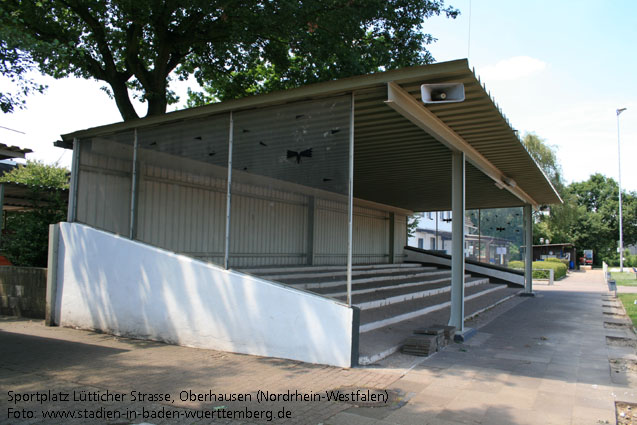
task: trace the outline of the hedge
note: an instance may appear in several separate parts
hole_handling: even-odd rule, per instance
[[[565,259],[552,258],[548,258],[543,261],[550,262],[555,262],[564,264],[568,269],[570,261]]]
[[[554,279],[557,280],[565,276],[567,271],[567,267],[562,261],[558,260],[559,261],[536,261],[532,263],[533,273],[533,278],[540,279],[548,279],[549,275],[549,271],[539,270],[538,269],[554,269]],[[520,261],[509,261],[509,267],[517,269],[524,269],[524,262]]]

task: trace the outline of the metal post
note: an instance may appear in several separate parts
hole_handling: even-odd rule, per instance
[[[526,204],[523,208],[524,223],[525,229],[525,244],[526,248],[525,257],[525,282],[524,295],[528,296],[533,294],[532,289],[532,279],[533,241],[532,209],[531,204]]]
[[[69,194],[69,199],[67,217],[67,222],[72,222],[76,221],[77,209],[77,194],[79,171],[79,167],[80,145],[78,138],[73,138],[73,154],[72,161],[71,178]]]
[[[354,165],[354,123],[355,101],[354,93],[352,91],[351,100],[351,104],[349,130],[349,168],[348,191],[348,230],[347,253],[347,303],[350,307],[352,303],[351,291],[352,289],[352,267],[353,233],[353,187]]]
[[[130,216],[129,239],[135,239],[136,235],[136,214],[137,206],[138,172],[138,132],[136,128],[134,130],[133,153],[132,180],[131,178],[131,195]]]
[[[481,252],[481,209],[478,209],[478,261],[480,262],[482,261]]]
[[[3,218],[4,216],[4,191],[5,187],[4,183],[0,183],[0,221],[1,219],[0,223],[0,236],[1,236],[2,230],[2,225],[4,222]],[[0,238],[0,248],[1,246],[1,237]]]
[[[623,230],[622,207],[622,199],[621,176],[621,164],[620,141],[620,136],[619,115],[627,108],[616,109],[617,121],[618,149],[618,174],[619,196],[619,243],[620,265],[620,272],[623,272]]]
[[[234,127],[233,120],[233,112],[230,110],[229,123],[229,136],[228,159],[227,195],[226,216],[225,243],[224,248],[224,268],[229,269],[229,259],[230,237],[231,213],[231,195],[232,173],[233,136],[233,131]]]
[[[434,246],[434,250],[438,250],[438,222],[439,212],[437,211],[434,213],[436,214],[435,229],[435,237]]]
[[[451,309],[449,325],[454,326],[461,335],[464,331],[464,268],[465,264],[464,251],[464,242],[465,238],[464,231],[465,203],[465,160],[463,152],[452,152],[452,243],[451,266]]]
[[[395,212],[390,212],[389,215],[389,264],[394,264],[395,260]],[[406,218],[409,220],[409,217]]]

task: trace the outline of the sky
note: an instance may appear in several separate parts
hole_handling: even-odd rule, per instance
[[[446,0],[448,4],[460,9],[461,15],[455,20],[437,16],[424,22],[424,30],[438,39],[429,49],[438,62],[467,58],[511,123],[520,133],[533,132],[555,148],[567,183],[585,180],[592,174],[598,172],[618,180],[618,133],[616,108],[628,108],[619,117],[622,189],[637,192],[637,88],[632,82],[637,75],[637,0],[563,0],[559,1],[483,0]],[[115,104],[100,88],[104,83],[71,78],[58,80],[38,76],[37,80],[50,86],[44,95],[33,95],[27,99],[27,109],[0,115],[0,142],[35,150],[27,157],[70,167],[71,151],[53,147],[52,143],[63,134],[86,128],[122,121]],[[173,87],[184,99],[188,81]],[[137,104],[138,113],[145,115],[145,105]],[[0,89],[7,83],[0,80]]]

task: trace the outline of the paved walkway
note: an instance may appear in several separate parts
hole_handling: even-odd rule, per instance
[[[607,346],[607,337],[631,336],[615,301],[608,299],[601,271],[577,272],[552,286],[538,285],[536,298],[516,298],[477,318],[471,324],[479,329],[478,335],[465,344],[455,344],[427,359],[397,354],[370,368],[344,369],[306,364],[298,362],[165,345],[64,328],[46,328],[41,322],[0,318],[0,424],[75,423],[127,424],[132,423],[243,423],[358,424],[577,424],[615,423],[614,401],[637,402],[632,376],[614,362],[612,371],[608,359],[637,360],[634,347]],[[347,387],[360,387],[395,390],[397,395],[384,407],[355,407],[350,403],[327,400],[326,390]],[[55,414],[75,415],[75,419],[43,418]],[[269,400],[259,404],[258,399],[269,391]],[[342,396],[357,397],[357,392],[343,391]]]

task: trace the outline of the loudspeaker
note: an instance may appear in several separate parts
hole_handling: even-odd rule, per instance
[[[436,103],[448,103],[461,102],[465,100],[464,83],[444,83],[440,84],[421,84],[421,94],[423,103],[427,104]]]

